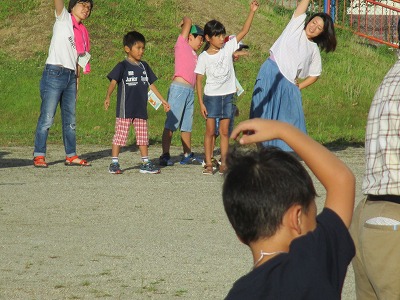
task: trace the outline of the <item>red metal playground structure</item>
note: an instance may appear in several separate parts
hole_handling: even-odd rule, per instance
[[[398,31],[398,27],[400,11],[400,0],[315,0],[311,6],[311,12],[323,11],[331,15],[337,27],[344,28],[352,31],[353,33],[373,41],[384,44],[395,48],[399,48]],[[297,0],[268,0],[273,3],[288,8],[294,8],[297,4]]]

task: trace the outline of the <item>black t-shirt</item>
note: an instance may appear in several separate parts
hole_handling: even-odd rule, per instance
[[[153,72],[150,67],[145,61],[141,61],[137,64],[134,64],[127,60],[124,60],[116,65],[112,71],[106,76],[110,81],[114,79],[118,84],[116,117],[123,118],[133,118],[148,119],[147,109],[148,91],[149,86],[157,80],[156,76]]]
[[[235,282],[226,299],[254,299],[295,300],[299,299],[312,300],[326,300],[341,299],[341,293],[348,266],[355,254],[355,247],[347,228],[337,214],[328,208],[324,209],[317,217],[317,228],[313,231],[292,241],[290,246],[289,253],[280,254],[261,265]]]

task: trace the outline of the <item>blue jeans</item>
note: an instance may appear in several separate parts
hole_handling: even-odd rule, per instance
[[[68,157],[76,156],[76,141],[75,122],[76,118],[75,114],[76,108],[76,76],[74,70],[67,69],[61,66],[47,64],[44,69],[40,83],[40,92],[42,100],[40,114],[37,125],[35,137],[34,153],[34,157],[39,156],[45,156],[46,152],[46,145],[49,129],[53,123],[58,103],[60,103],[62,123],[62,129],[65,152]]]

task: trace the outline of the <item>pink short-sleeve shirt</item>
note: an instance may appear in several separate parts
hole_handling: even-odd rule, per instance
[[[196,82],[196,75],[194,72],[197,62],[197,54],[188,43],[188,41],[181,35],[179,35],[177,41],[175,45],[175,70],[174,77],[181,77],[188,82],[194,87]]]

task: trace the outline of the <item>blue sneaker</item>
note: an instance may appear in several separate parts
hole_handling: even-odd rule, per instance
[[[171,160],[170,155],[169,153],[164,153],[164,154],[160,156],[159,161],[159,165],[164,166],[170,166],[174,165],[174,162]]]
[[[161,172],[159,168],[155,167],[155,165],[149,161],[145,163],[143,163],[141,164],[140,169],[140,173],[141,173],[157,174]]]
[[[111,163],[109,167],[109,173],[114,174],[122,174],[122,169],[121,171],[119,163]]]
[[[202,161],[199,158],[195,157],[193,152],[191,152],[186,158],[184,155],[180,162],[180,164],[184,165],[191,164],[197,165],[201,165]]]

